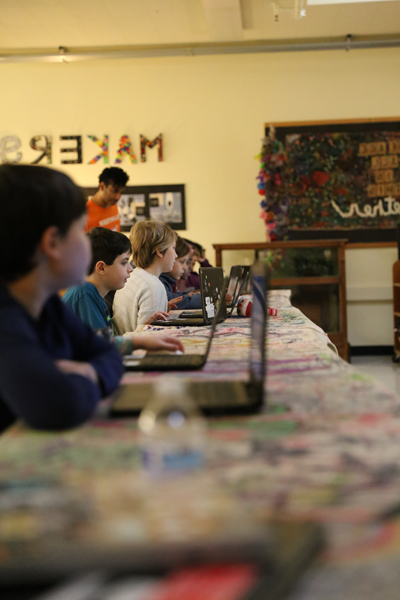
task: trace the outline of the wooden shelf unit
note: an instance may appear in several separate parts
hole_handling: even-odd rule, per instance
[[[215,262],[217,266],[222,266],[222,255],[223,251],[248,250],[253,250],[257,261],[261,250],[294,249],[317,248],[332,248],[337,250],[337,276],[282,277],[271,277],[270,282],[270,288],[287,286],[289,288],[296,286],[307,286],[316,285],[321,286],[334,284],[338,286],[339,318],[339,331],[327,332],[331,340],[336,346],[340,355],[344,360],[348,360],[347,320],[346,307],[345,257],[346,239],[340,239],[336,240],[305,240],[281,242],[264,242],[221,244],[214,244],[216,258]],[[313,320],[313,315],[307,315],[307,310],[302,308],[303,312]],[[399,287],[400,285],[400,269],[399,271]]]

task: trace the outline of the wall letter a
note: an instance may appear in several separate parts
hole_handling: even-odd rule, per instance
[[[120,137],[119,148],[116,155],[115,164],[120,164],[122,161],[125,155],[129,156],[131,163],[138,163],[134,153],[132,144],[130,140],[129,136],[125,135]]]

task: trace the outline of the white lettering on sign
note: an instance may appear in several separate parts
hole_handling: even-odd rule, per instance
[[[400,215],[400,202],[396,201],[394,197],[387,197],[382,200],[381,198],[374,206],[368,204],[364,205],[363,210],[355,203],[352,203],[347,213],[341,210],[334,200],[331,201],[333,208],[339,213],[342,218],[350,218],[355,215],[356,215],[362,218],[367,218],[376,217],[377,215],[381,216]],[[386,210],[383,204],[383,201],[387,203]]]

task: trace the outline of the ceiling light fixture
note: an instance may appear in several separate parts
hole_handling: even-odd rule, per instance
[[[59,62],[63,62],[67,64],[68,60],[66,56],[67,49],[65,47],[61,46],[60,45],[58,49],[59,57]]]
[[[296,0],[289,2],[282,0],[274,0],[271,4],[274,16],[275,22],[279,22],[279,18],[280,14],[287,14],[291,17],[298,20],[306,16],[306,0]]]

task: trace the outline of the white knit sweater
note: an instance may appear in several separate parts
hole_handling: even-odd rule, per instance
[[[117,334],[122,335],[127,332],[134,332],[141,329],[148,318],[157,311],[167,311],[168,307],[168,302],[165,288],[157,276],[153,275],[141,268],[135,268],[124,287],[116,292],[113,305],[113,322],[114,328]]]

